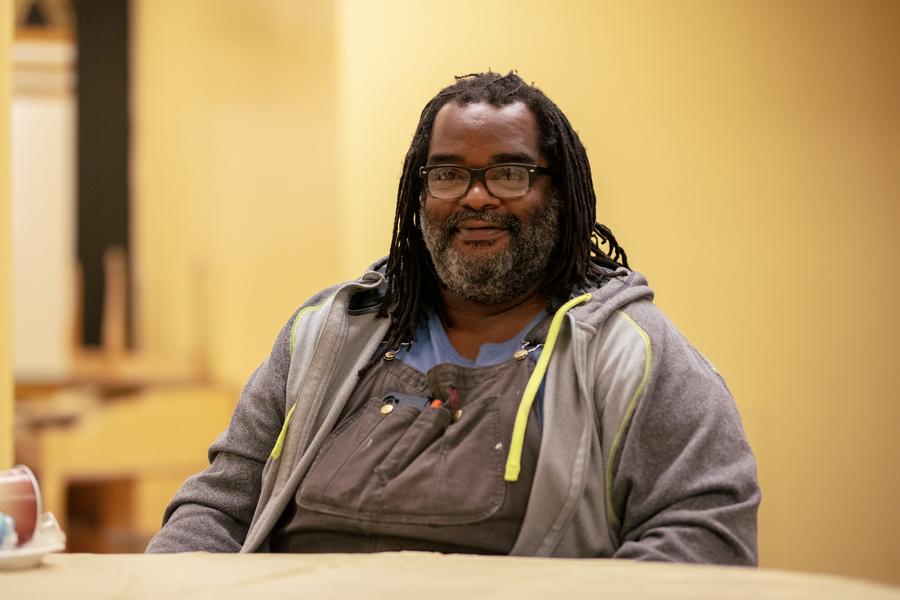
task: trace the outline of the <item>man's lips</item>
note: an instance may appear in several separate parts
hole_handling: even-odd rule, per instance
[[[464,242],[471,241],[488,241],[496,239],[506,234],[508,229],[489,223],[466,222],[456,227],[454,233],[459,240]]]

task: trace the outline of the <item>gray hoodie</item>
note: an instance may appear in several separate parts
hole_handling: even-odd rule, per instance
[[[642,275],[622,269],[606,285],[590,291],[590,300],[567,311],[546,375],[542,440],[531,496],[512,555],[619,558],[749,565],[757,564],[756,521],[760,498],[754,458],[747,443],[733,399],[721,377],[652,303],[653,294]],[[210,467],[186,481],[165,512],[163,529],[152,539],[147,552],[211,551],[216,552],[267,551],[269,535],[303,478],[323,440],[333,428],[357,380],[357,373],[377,350],[389,321],[375,318],[383,274],[370,270],[361,279],[324,290],[304,304],[281,331],[268,358],[249,379],[227,429],[209,448]]]

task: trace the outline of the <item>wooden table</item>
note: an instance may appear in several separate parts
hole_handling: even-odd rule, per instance
[[[404,552],[361,555],[215,555],[200,553],[173,555],[135,555],[61,554],[46,556],[43,565],[26,571],[0,572],[0,595],[4,600],[57,598],[76,599],[208,598],[218,600],[245,598],[277,600],[283,598],[327,598],[361,600],[376,598],[405,599],[513,598],[517,600],[561,598],[716,599],[900,600],[900,588],[845,578],[769,570],[643,563],[614,560],[513,558]]]

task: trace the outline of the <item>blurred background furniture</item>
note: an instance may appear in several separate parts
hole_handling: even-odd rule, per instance
[[[136,392],[103,399],[83,391],[63,390],[18,404],[16,447],[17,460],[30,466],[35,472],[41,485],[46,510],[54,512],[69,537],[68,550],[75,552],[142,552],[149,538],[159,529],[164,507],[183,481],[206,466],[206,447],[226,426],[233,404],[229,396],[211,386],[182,386],[153,387]]]

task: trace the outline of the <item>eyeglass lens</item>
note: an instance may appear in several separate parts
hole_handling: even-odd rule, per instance
[[[511,198],[523,196],[528,192],[530,184],[529,172],[527,167],[512,165],[499,165],[488,168],[484,173],[484,181],[489,193],[498,198]],[[427,184],[429,193],[436,198],[443,199],[457,199],[465,195],[469,188],[471,176],[469,170],[460,167],[448,166],[442,166],[430,170],[427,175]]]

